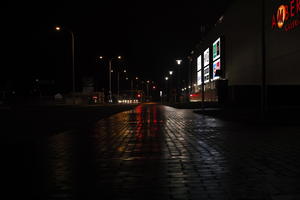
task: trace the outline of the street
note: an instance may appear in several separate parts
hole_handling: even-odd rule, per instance
[[[138,105],[132,110],[121,112],[102,119],[92,125],[46,135],[37,139],[27,138],[21,143],[16,144],[3,141],[5,149],[4,166],[5,184],[11,200],[16,196],[31,199],[159,199],[264,199],[268,200],[295,199],[300,199],[300,185],[298,184],[300,176],[300,126],[255,126],[251,124],[243,124],[194,113],[193,110],[179,109],[152,103]]]

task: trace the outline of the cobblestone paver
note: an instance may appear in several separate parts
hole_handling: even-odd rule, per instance
[[[43,199],[159,199],[196,199],[245,200],[264,199],[268,200],[295,199],[300,199],[300,144],[300,127],[266,126],[260,127],[224,121],[211,117],[195,114],[190,110],[180,110],[169,107],[153,104],[144,104],[139,106],[134,110],[120,113],[100,121],[90,130],[60,133],[45,140],[43,144],[44,148],[40,156],[43,157],[44,166],[41,171],[43,175],[43,183],[39,182],[42,192]]]

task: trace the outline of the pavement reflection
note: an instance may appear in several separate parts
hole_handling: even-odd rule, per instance
[[[157,104],[141,104],[133,110],[123,112],[101,120],[96,123],[94,127],[73,132],[65,132],[47,138],[44,142],[43,158],[45,166],[43,172],[46,182],[43,186],[43,199],[94,199],[98,198],[107,199],[262,199],[283,198],[287,196],[298,197],[300,188],[295,184],[300,177],[299,168],[299,140],[300,135],[299,127],[289,129],[289,138],[282,134],[287,129],[277,128],[257,128],[226,122],[216,118],[196,114],[189,110],[181,110]]]

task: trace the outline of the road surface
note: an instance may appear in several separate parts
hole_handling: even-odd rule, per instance
[[[6,151],[9,158],[5,163],[7,176],[6,185],[10,192],[11,199],[16,196],[29,197],[33,199],[157,199],[231,199],[264,199],[268,200],[295,199],[300,199],[300,127],[270,126],[257,126],[227,121],[195,113],[191,110],[178,109],[156,104],[141,104],[133,110],[122,112],[100,120],[92,126],[82,129],[60,132],[40,138],[30,143],[25,143],[16,147],[12,145]]]

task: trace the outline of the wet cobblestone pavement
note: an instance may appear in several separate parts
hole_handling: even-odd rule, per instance
[[[101,120],[92,128],[88,130],[73,131],[56,134],[38,141],[30,151],[30,155],[25,155],[26,151],[17,153],[25,157],[22,164],[28,171],[23,177],[26,181],[19,180],[16,187],[21,184],[27,184],[24,195],[30,193],[32,199],[149,199],[193,199],[248,200],[252,199],[281,200],[300,199],[300,127],[268,126],[255,126],[223,121],[212,117],[196,114],[189,110],[181,110],[165,106],[153,104],[143,104],[130,111],[123,112]],[[20,174],[26,170],[21,170]]]

